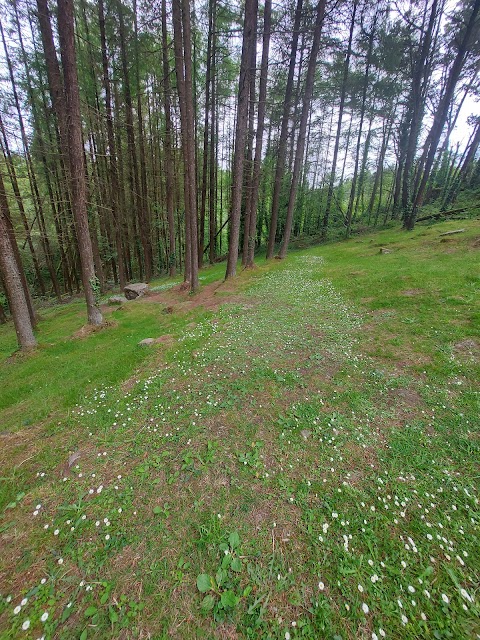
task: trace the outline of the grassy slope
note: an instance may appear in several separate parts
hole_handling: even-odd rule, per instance
[[[1,372],[7,432],[3,437],[3,505],[10,500],[0,532],[7,551],[0,560],[1,594],[14,600],[0,604],[1,638],[37,636],[68,638],[166,637],[369,638],[385,634],[390,638],[471,638],[480,632],[475,594],[478,587],[478,364],[479,334],[478,221],[419,227],[412,235],[391,231],[293,253],[285,262],[264,266],[239,278],[245,302],[226,306],[214,316],[197,308],[186,315],[162,315],[143,302],[114,315],[118,325],[82,340],[67,339],[83,323],[79,304],[48,312],[41,330],[41,348],[36,355],[7,361]],[[136,346],[141,337],[172,332],[179,340],[170,350],[151,353]],[[123,393],[117,383],[131,374],[144,357],[142,381]],[[53,408],[56,419],[15,433],[22,421],[44,419]],[[461,226],[468,230],[442,243],[438,233]],[[5,354],[12,346],[12,335],[3,329],[0,339]],[[204,272],[204,283],[219,278],[223,265]],[[91,389],[81,408],[66,414],[85,389]],[[28,591],[29,601],[16,616],[12,609]],[[71,451],[81,452],[71,469],[65,464]],[[32,625],[25,635],[19,628],[27,618]],[[51,366],[54,354],[66,367]],[[394,250],[388,255],[379,254],[380,246]],[[50,614],[44,625],[39,619],[45,610]],[[14,392],[28,377],[28,386]]]
[[[41,310],[38,334],[39,349],[32,355],[12,354],[16,347],[16,339],[11,325],[0,326],[0,408],[2,415],[0,430],[14,430],[34,423],[71,408],[98,385],[116,384],[129,377],[133,371],[150,353],[137,345],[142,339],[170,333],[177,335],[190,320],[184,315],[178,317],[159,313],[159,308],[148,304],[136,304],[106,309],[106,318],[113,326],[87,337],[71,339],[86,323],[84,302],[78,301],[67,305]],[[220,277],[224,266],[218,265],[204,273],[201,283],[208,283]],[[152,283],[153,288],[168,284],[167,280],[159,280]]]

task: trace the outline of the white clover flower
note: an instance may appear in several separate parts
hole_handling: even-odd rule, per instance
[[[369,612],[369,608],[367,604],[366,603],[362,603],[362,609],[365,614],[368,614]]]
[[[21,603],[20,603],[22,607],[26,605],[28,601],[28,598],[23,598],[25,599],[22,599]]]
[[[48,619],[49,615],[49,613],[48,612],[44,612],[41,617],[40,619],[43,623],[44,622]]]
[[[460,589],[460,592],[463,598],[467,599],[469,602],[473,602],[473,600],[472,598],[464,588]]]
[[[403,614],[402,613],[401,620],[403,625],[406,625],[408,622],[408,618]]]
[[[443,601],[448,604],[449,603],[449,599],[447,595],[443,593],[442,594],[441,596]]]
[[[358,584],[358,587],[357,587],[360,593],[363,593],[364,591],[364,587],[360,584]]]
[[[21,605],[20,607],[19,605],[15,607],[13,611],[14,615],[17,615],[21,610]]]
[[[325,586],[323,582],[321,581],[318,583],[318,587],[320,591],[323,591],[325,588]]]
[[[25,631],[29,629],[30,625],[30,619],[29,621],[28,619],[24,621],[22,625],[22,629]]]

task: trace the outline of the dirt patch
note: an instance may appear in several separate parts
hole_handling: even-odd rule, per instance
[[[110,328],[114,328],[118,326],[117,322],[113,320],[105,320],[102,324],[98,326],[88,325],[83,326],[71,336],[73,340],[74,339],[85,339],[94,334],[106,329]]]
[[[477,236],[472,243],[472,248],[477,249],[479,249],[480,247],[480,236]]]
[[[462,353],[469,353],[473,354],[476,353],[480,353],[480,345],[477,341],[472,338],[464,338],[466,339],[453,345],[453,350]]]
[[[388,397],[391,402],[396,405],[407,408],[417,408],[423,405],[423,400],[419,393],[416,390],[408,388],[401,388],[399,389],[394,389],[388,393]]]
[[[161,304],[165,306],[164,310],[166,313],[183,312],[189,311],[198,307],[203,307],[208,310],[215,311],[223,304],[230,303],[241,303],[245,300],[241,297],[232,293],[233,290],[231,285],[222,281],[218,281],[201,287],[199,291],[193,295],[184,287],[183,283],[167,290],[156,293],[151,293],[142,300],[146,302]]]
[[[467,338],[453,345],[453,352],[456,357],[460,359],[474,359],[476,360],[480,358],[480,343],[474,339],[470,338]]]
[[[164,344],[169,346],[173,344],[174,342],[174,336],[170,334],[166,334],[164,335],[159,337],[155,339],[155,343],[158,344]]]

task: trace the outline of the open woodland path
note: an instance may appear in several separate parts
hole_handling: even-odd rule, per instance
[[[6,509],[1,531],[0,638],[268,638],[476,638],[480,632],[478,598],[478,442],[473,423],[478,401],[474,385],[478,342],[458,340],[447,353],[441,309],[437,319],[424,313],[439,295],[449,304],[459,283],[442,284],[440,262],[419,276],[420,288],[407,269],[412,254],[426,260],[431,235],[413,248],[398,242],[392,255],[380,256],[368,238],[349,246],[340,266],[341,249],[324,247],[293,254],[287,261],[257,269],[230,303],[186,326],[171,345],[163,345],[144,370],[122,386],[98,389],[64,421],[45,430],[25,466],[33,474],[27,492]],[[472,234],[452,240],[450,253],[440,258],[452,264],[472,247]],[[42,468],[43,447],[53,447],[61,441],[62,457]],[[454,318],[466,335],[472,334],[471,304]],[[379,259],[385,270],[381,289],[377,280]],[[371,296],[363,296],[356,281],[363,281]],[[345,296],[348,279],[355,296]],[[393,278],[405,278],[397,290]],[[398,306],[386,301],[398,294]]]

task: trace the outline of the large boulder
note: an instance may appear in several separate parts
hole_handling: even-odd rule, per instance
[[[148,291],[148,284],[144,283],[134,283],[127,285],[124,289],[125,296],[128,300],[132,300],[142,296]]]

